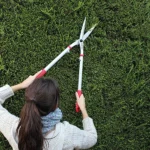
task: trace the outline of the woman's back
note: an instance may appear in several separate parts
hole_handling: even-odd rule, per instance
[[[97,141],[97,133],[94,126],[93,121],[90,117],[87,118],[83,120],[83,124],[84,130],[82,130],[73,125],[69,124],[69,122],[65,121],[56,125],[55,129],[49,132],[45,135],[44,136],[45,139],[44,140],[43,150],[53,150],[51,149],[58,150],[73,150],[74,148],[78,148],[78,149],[82,148],[86,149],[92,147]],[[6,121],[8,121],[9,119],[10,124],[7,124],[8,126],[4,122],[3,127],[5,124],[5,129],[6,129],[4,134],[5,136],[8,139],[9,136],[9,140],[8,140],[10,144],[13,148],[13,150],[18,150],[18,136],[16,136],[16,129],[18,125],[19,120],[20,119],[15,116],[8,113],[10,112],[4,112],[8,115],[5,115],[8,117]],[[6,111],[5,108],[4,111]],[[6,134],[7,132],[7,135],[5,135]],[[12,126],[12,130],[11,128]]]
[[[52,149],[57,150],[57,149],[62,150],[60,149],[67,150],[71,150],[75,148],[80,149],[85,149],[89,148],[95,144],[97,140],[97,133],[93,123],[93,119],[89,118],[85,108],[84,98],[81,94],[80,100],[76,94],[78,103],[80,107],[83,117],[83,131],[75,126],[70,124],[66,122],[61,123],[60,121],[62,117],[61,112],[58,108],[59,94],[59,90],[56,83],[52,80],[48,79],[38,79],[33,82],[29,87],[28,86],[31,80],[35,79],[35,76],[31,77],[20,84],[11,87],[8,85],[0,88],[0,130],[9,142],[13,149],[14,150],[41,150],[45,149],[46,150]],[[21,113],[21,119],[9,113],[6,109],[2,107],[2,105],[6,99],[14,95],[14,92],[20,89],[27,88],[26,93],[25,92],[26,100],[25,104],[23,107]]]

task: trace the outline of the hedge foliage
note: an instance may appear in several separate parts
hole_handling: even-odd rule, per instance
[[[76,40],[79,36],[82,25],[85,15],[87,19],[86,30],[88,30],[93,24],[98,23],[97,27],[85,42],[85,50],[83,80],[83,90],[86,100],[87,107],[89,114],[93,119],[98,133],[98,143],[90,150],[149,150],[150,146],[149,142],[150,138],[150,63],[150,0],[108,0],[103,1],[95,0],[62,0],[64,1],[56,0],[1,0],[0,4],[0,84],[1,86],[7,83],[11,85],[18,83],[30,75],[40,70],[50,62],[70,44]],[[81,114],[77,114],[74,109],[75,99],[74,93],[77,89],[79,60],[79,47],[74,47],[70,53],[66,55],[54,66],[49,70],[46,76],[54,78],[58,81],[61,91],[61,99],[60,106],[64,115],[63,119],[82,128],[81,118]],[[13,97],[8,100],[4,105],[11,113],[18,115],[24,102],[24,91],[20,91]],[[0,137],[0,149],[5,150],[11,150],[10,146],[2,135]]]

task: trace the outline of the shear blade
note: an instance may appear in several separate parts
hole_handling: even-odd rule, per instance
[[[96,26],[98,24],[95,24],[92,28],[85,33],[82,39],[84,41],[92,32]]]
[[[86,21],[86,17],[85,17],[82,27],[80,35],[80,40],[83,40],[83,38],[85,27]]]

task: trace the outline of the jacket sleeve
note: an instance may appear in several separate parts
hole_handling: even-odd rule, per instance
[[[0,87],[0,104],[3,104],[7,98],[8,98],[14,95],[14,92],[13,92],[11,87],[8,85],[4,85],[6,86]]]
[[[0,132],[5,136],[8,141],[9,141],[9,142],[11,146],[14,141],[12,137],[16,136],[15,135],[15,133],[13,129],[13,128],[16,123],[17,121],[18,123],[19,118],[13,115],[6,110],[1,104],[3,104],[7,98],[11,97],[13,94],[14,96],[14,94],[10,86],[8,85],[6,85],[0,88]]]
[[[64,149],[68,149],[72,147],[72,148],[79,149],[86,149],[90,148],[96,144],[97,140],[97,132],[93,122],[92,118],[88,117],[84,119],[83,118],[82,124],[83,122],[83,130],[82,130],[75,126],[68,123],[69,122],[64,122],[65,126],[66,126],[65,129],[65,136]]]

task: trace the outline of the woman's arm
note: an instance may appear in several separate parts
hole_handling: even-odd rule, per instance
[[[15,132],[16,128],[16,124],[18,124],[19,118],[16,116],[8,112],[1,104],[3,104],[7,98],[12,97],[10,96],[14,95],[14,92],[19,91],[17,90],[23,89],[29,86],[34,80],[39,72],[38,73],[34,74],[36,75],[30,76],[25,80],[23,82],[16,85],[10,87],[9,85],[6,85],[2,87],[0,87],[0,131],[6,138],[9,142],[13,149],[17,149],[17,145],[15,139],[16,137]]]
[[[11,86],[13,92],[15,92],[21,89],[23,89],[21,84],[19,84]]]
[[[38,72],[32,76],[33,75],[31,75],[21,83],[17,84],[18,85],[11,86],[11,87],[14,93],[15,92],[19,90],[27,88],[35,79],[36,77],[41,71]]]
[[[83,122],[82,120],[83,126],[83,130],[82,130],[75,126],[68,123],[69,122],[64,122],[65,128],[65,142],[63,148],[65,150],[69,149],[71,146],[71,148],[80,149],[86,149],[90,148],[96,144],[97,140],[97,132],[93,122],[92,118],[89,117],[87,112],[85,103],[85,99],[83,95],[83,93],[79,98],[78,93],[76,93],[76,96],[77,102],[79,106],[83,117]]]
[[[33,75],[30,76],[22,82],[18,84],[14,85],[10,87],[9,85],[6,85],[2,87],[0,87],[0,104],[3,104],[6,99],[14,95],[14,92],[18,91],[18,90],[27,88],[35,79],[36,77],[40,72],[40,71],[35,74],[36,75],[31,76]]]
[[[73,148],[78,149],[88,149],[95,145],[97,141],[97,132],[93,122],[93,119],[89,117],[85,117],[87,118],[83,119],[82,124],[83,122],[83,130],[73,125],[72,125],[65,121],[66,122],[63,122],[65,127],[65,131],[64,134],[65,138],[64,141],[63,150],[66,150],[70,148],[75,149]]]

